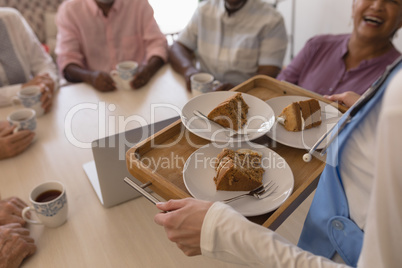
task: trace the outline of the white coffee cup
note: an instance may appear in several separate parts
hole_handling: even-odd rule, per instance
[[[192,94],[195,96],[212,91],[214,87],[220,85],[220,81],[214,80],[214,76],[208,73],[196,73],[190,77]]]
[[[41,89],[39,86],[29,86],[22,88],[21,89],[17,94],[17,96],[13,98],[13,103],[15,104],[20,103],[25,107],[34,109],[36,112],[36,116],[40,116],[44,114],[44,110],[42,106],[41,98],[42,94]]]
[[[137,71],[138,67],[138,63],[134,61],[125,61],[116,65],[116,69],[111,71],[110,74],[113,79],[117,85],[118,89],[127,90],[131,90],[131,86],[130,84],[132,80],[134,75]]]
[[[67,219],[68,210],[66,194],[66,190],[63,184],[57,181],[49,181],[41,184],[37,186],[32,190],[30,194],[29,199],[33,207],[25,207],[22,212],[23,219],[29,223],[38,225],[38,224],[47,226],[48,227],[57,227],[65,223]],[[37,215],[38,220],[34,220],[27,217],[26,215],[28,211],[32,211]]]
[[[15,111],[8,115],[7,119],[11,125],[15,125],[16,127],[14,131],[15,132],[19,131],[20,130],[28,130],[35,131],[37,125],[36,118],[36,113],[34,109],[28,108],[25,108]]]

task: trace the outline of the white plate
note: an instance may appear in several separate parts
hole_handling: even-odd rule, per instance
[[[218,142],[239,141],[249,141],[260,137],[267,133],[271,128],[275,121],[274,113],[271,107],[266,103],[260,99],[251,95],[242,92],[242,97],[250,108],[247,115],[248,121],[246,125],[241,130],[250,131],[249,135],[242,135],[235,137],[229,137],[228,131],[212,123],[198,117],[193,114],[193,110],[199,110],[205,115],[206,115],[222,102],[238,92],[212,92],[195,97],[185,104],[182,110],[181,120],[187,129],[196,135],[205,139]]]
[[[292,193],[294,185],[294,179],[293,174],[289,166],[282,157],[267,147],[249,142],[247,142],[238,147],[233,147],[232,149],[246,148],[255,150],[262,153],[263,160],[262,164],[264,168],[263,183],[273,180],[278,187],[274,193],[267,198],[259,200],[251,196],[247,196],[229,203],[227,203],[244,216],[254,216],[264,214],[272,211],[279,207]],[[197,150],[188,158],[184,167],[183,174],[184,182],[186,187],[192,196],[198,199],[212,201],[219,201],[239,195],[248,192],[242,191],[217,191],[215,183],[213,179],[215,175],[214,165],[217,155],[221,152],[223,148],[219,148],[211,143]]]
[[[320,126],[297,132],[287,131],[284,126],[276,121],[274,125],[267,134],[272,139],[278,142],[291,147],[303,149],[310,149],[326,132],[330,130],[333,125],[339,120],[342,115],[336,108],[326,103],[319,101],[321,108],[322,122]],[[275,114],[275,119],[282,112],[285,107],[294,102],[306,100],[312,98],[300,96],[283,96],[270,99],[266,101],[272,108]],[[328,141],[329,137],[326,141],[322,142],[317,149],[322,149]]]

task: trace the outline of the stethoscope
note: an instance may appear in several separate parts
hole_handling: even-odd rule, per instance
[[[312,158],[312,154],[316,151],[319,145],[333,132],[336,127],[337,131],[332,136],[328,142],[319,153],[319,156],[322,157],[326,154],[328,148],[332,143],[339,135],[345,127],[352,119],[368,102],[377,92],[386,80],[395,67],[402,61],[402,56],[401,56],[385,69],[385,71],[380,78],[377,79],[370,87],[358,100],[354,105],[350,107],[350,113],[347,113],[340,118],[339,122],[343,122],[339,124],[336,124],[319,139],[309,151],[309,152],[303,155],[303,160],[306,162],[310,162]],[[344,119],[345,115],[348,118]]]

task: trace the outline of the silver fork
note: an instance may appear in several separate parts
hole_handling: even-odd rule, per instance
[[[271,181],[269,181],[269,182],[254,189],[247,193],[234,197],[224,200],[221,202],[228,203],[246,196],[253,196],[258,199],[263,199],[269,196],[275,192],[278,187],[278,185],[277,184],[275,188],[275,182]]]

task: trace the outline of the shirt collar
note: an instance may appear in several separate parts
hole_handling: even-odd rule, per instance
[[[96,1],[94,0],[84,0],[87,4],[89,9],[93,16],[99,15],[103,15],[101,10],[96,3]],[[123,4],[123,1],[121,0],[115,0],[115,1],[110,11],[115,11],[115,12],[120,10]]]
[[[222,13],[220,14],[225,15],[223,16],[232,20],[239,18],[240,18],[241,20],[242,16],[247,15],[249,14],[248,10],[251,6],[253,1],[256,1],[254,0],[248,0],[243,7],[239,10],[238,10],[229,17],[228,13],[225,7],[225,1],[220,1],[220,5],[219,8]]]

